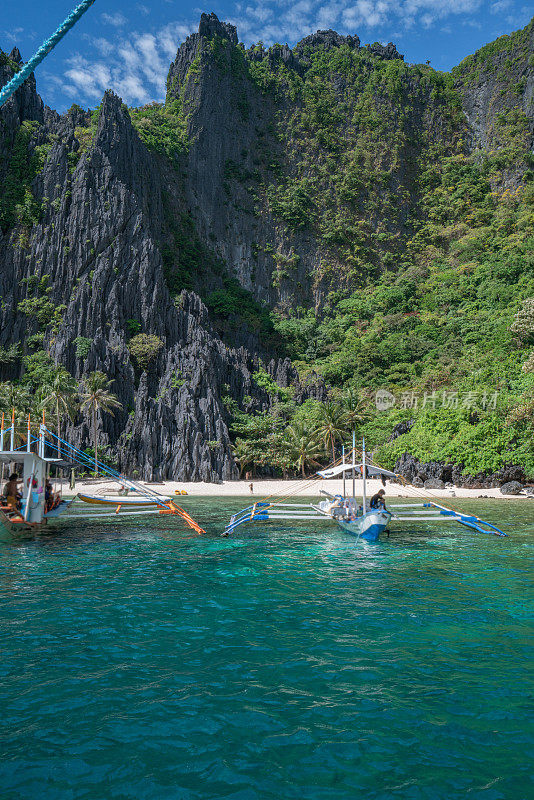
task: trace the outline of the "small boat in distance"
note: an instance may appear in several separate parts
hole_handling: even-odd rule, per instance
[[[116,496],[118,497],[93,495],[79,492],[77,496],[80,500],[86,503],[99,506],[128,507],[153,507],[158,506],[163,502],[168,502],[172,499],[168,496],[158,496],[157,499],[149,497],[132,497]]]
[[[423,503],[395,504],[388,508],[375,497],[369,503],[367,497],[367,482],[369,478],[379,478],[385,486],[387,480],[394,480],[403,483],[407,490],[412,489],[402,477],[373,463],[368,463],[363,440],[361,463],[355,463],[355,439],[353,434],[352,459],[350,463],[344,461],[344,448],[341,462],[317,473],[306,485],[310,486],[311,481],[343,477],[343,494],[333,495],[323,489],[319,489],[319,494],[327,498],[316,503],[299,504],[278,502],[272,497],[248,507],[232,516],[223,533],[226,537],[243,525],[254,522],[293,520],[320,520],[334,523],[345,532],[364,542],[377,542],[385,531],[389,531],[390,525],[399,522],[435,521],[446,517],[478,533],[492,534],[498,536],[508,536],[493,524],[474,515],[464,514],[441,505],[428,492],[428,501]],[[355,496],[355,485],[356,475],[362,479],[363,491],[361,504]],[[352,496],[346,494],[346,474],[352,474]]]
[[[15,412],[13,409],[10,427],[4,428],[5,413],[1,415],[0,434],[0,465],[8,465],[8,472],[16,465],[22,468],[22,480],[12,483],[13,491],[8,498],[0,501],[0,521],[10,533],[38,530],[68,511],[77,498],[87,504],[104,507],[98,514],[77,515],[78,519],[93,519],[114,516],[127,516],[143,514],[155,514],[177,516],[190,528],[200,534],[205,532],[192,517],[171,498],[163,495],[129,478],[101,462],[96,462],[84,453],[46,428],[44,419],[39,425],[37,436],[32,431],[32,422],[29,415],[22,430],[15,425]],[[63,500],[60,493],[55,493],[50,483],[51,469],[54,465],[57,471],[62,468],[80,466],[86,470],[96,468],[99,473],[120,483],[122,487],[121,494],[115,498],[82,493],[68,500]],[[23,446],[15,447],[15,442],[23,439]],[[136,492],[136,496],[126,497],[128,491]],[[7,438],[8,448],[3,448]]]

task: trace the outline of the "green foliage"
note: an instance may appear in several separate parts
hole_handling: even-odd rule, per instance
[[[291,387],[280,387],[266,370],[261,368],[252,374],[252,377],[257,386],[265,391],[273,397],[277,397],[286,401],[290,400],[293,394]]]
[[[32,275],[28,278],[21,281],[22,284],[27,286],[28,294],[34,296],[28,296],[18,303],[18,311],[31,319],[35,320],[39,328],[44,331],[45,329],[50,327],[52,331],[57,331],[61,324],[63,317],[63,313],[67,307],[65,304],[56,305],[49,297],[53,287],[48,285],[49,281],[49,275],[40,276]]]
[[[164,346],[164,342],[156,335],[141,333],[134,336],[128,343],[128,348],[133,359],[142,370],[146,370],[151,362],[153,361]]]
[[[269,205],[273,214],[282,218],[293,228],[304,228],[312,221],[313,211],[313,202],[310,192],[310,182],[306,179],[289,181],[283,186],[272,185],[268,187],[267,197]]]
[[[496,411],[474,416],[467,408],[453,409],[440,409],[420,412],[410,432],[379,448],[375,454],[376,459],[386,467],[393,468],[397,459],[405,452],[409,452],[422,462],[438,461],[463,465],[464,473],[472,475],[482,472],[489,473],[497,471],[507,463],[519,463],[524,465],[527,472],[534,476],[534,449],[532,445],[533,421],[515,418],[512,423]],[[530,447],[524,447],[530,439]]]
[[[77,336],[73,341],[75,348],[76,357],[82,359],[86,358],[92,346],[93,342],[91,338],[81,336]]]
[[[529,297],[524,300],[521,305],[514,318],[511,328],[512,332],[519,335],[526,343],[534,343],[534,297]]]
[[[0,364],[8,365],[17,362],[21,357],[21,347],[20,343],[15,343],[5,348],[0,346]]]
[[[24,356],[23,361],[25,370],[23,380],[24,385],[31,387],[35,391],[44,386],[52,385],[58,371],[58,367],[49,354],[42,350],[40,350],[35,353],[30,355]]]
[[[46,148],[37,149],[33,144],[39,127],[37,122],[24,121],[17,130],[4,178],[0,186],[0,228],[4,233],[17,224],[30,228],[40,220],[41,209],[34,199],[31,188],[31,182],[41,169],[46,153]]]
[[[226,323],[235,326],[244,322],[251,330],[257,332],[265,341],[272,337],[274,331],[271,319],[267,310],[256,301],[248,291],[243,288],[235,278],[223,274],[222,279],[223,288],[209,293],[205,299],[206,305],[214,315]]]
[[[168,100],[166,104],[153,103],[130,111],[132,122],[144,144],[150,149],[167,157],[176,166],[182,155],[187,149],[187,125],[181,101],[177,98]]]
[[[125,328],[131,335],[135,335],[141,331],[141,324],[138,320],[134,319],[128,319],[125,323]]]

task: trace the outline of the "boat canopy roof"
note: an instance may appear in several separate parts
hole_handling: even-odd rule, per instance
[[[50,458],[42,458],[35,453],[24,450],[16,450],[12,451],[0,451],[0,463],[15,463],[27,465],[31,467],[32,462],[33,463],[43,462],[53,464],[59,463],[60,459]]]
[[[342,464],[317,472],[317,475],[324,478],[333,478],[343,474],[345,472],[352,472],[353,468],[362,475],[363,463],[357,463],[353,465],[352,463],[342,463]],[[370,464],[365,464],[367,477],[388,478],[395,478],[398,476],[393,472],[389,471],[377,466]]]

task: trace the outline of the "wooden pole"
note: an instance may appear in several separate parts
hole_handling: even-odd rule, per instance
[[[3,411],[2,414],[0,433],[0,450],[3,451],[4,449],[4,421],[5,415]]]
[[[343,469],[343,496],[345,499],[346,495],[346,476],[345,469]],[[344,466],[345,462],[345,447],[343,444],[342,449],[342,463]]]

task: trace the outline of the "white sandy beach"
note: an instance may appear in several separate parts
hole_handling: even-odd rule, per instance
[[[318,497],[321,489],[325,490],[332,494],[342,494],[344,481],[336,479],[311,481],[291,480],[262,479],[252,481],[253,492],[250,491],[250,481],[226,481],[220,484],[199,482],[139,482],[143,485],[163,495],[174,495],[178,491],[185,490],[189,496],[234,497],[240,496],[258,500],[271,495],[292,497]],[[527,495],[504,496],[498,488],[484,489],[448,488],[441,490],[425,490],[388,483],[386,487],[386,497],[431,498],[487,498],[509,500],[528,500]],[[108,480],[98,481],[94,480],[78,481],[73,491],[68,489],[68,485],[63,487],[64,495],[68,496],[83,492],[90,494],[115,496],[121,487],[118,482]],[[366,493],[370,496],[383,487],[379,480],[368,480]],[[356,480],[356,496],[362,496],[362,480]],[[352,480],[346,479],[346,492],[352,494]]]

